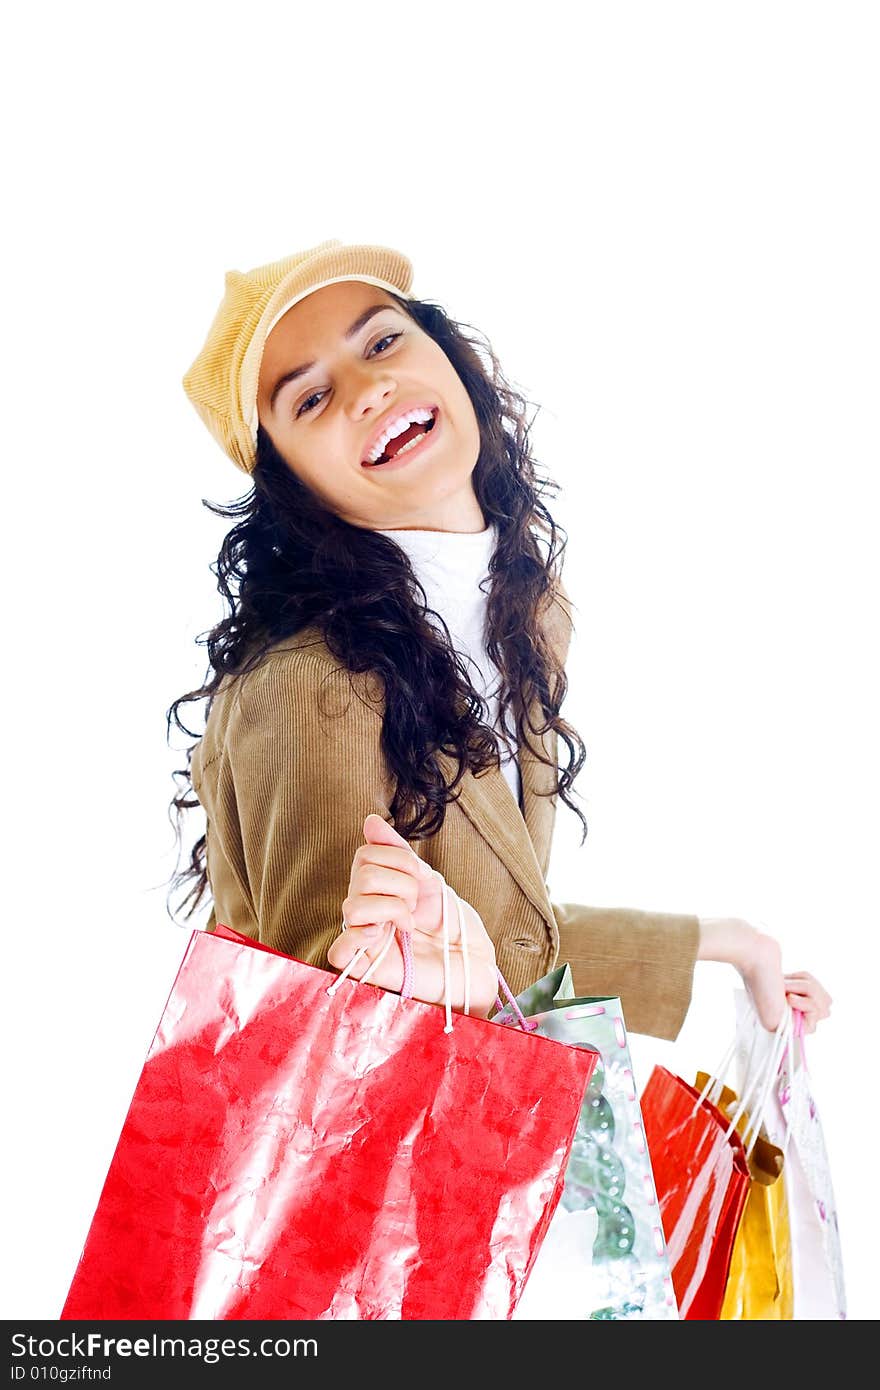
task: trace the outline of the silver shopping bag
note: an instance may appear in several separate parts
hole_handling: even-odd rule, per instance
[[[495,1015],[496,1022],[517,1023],[517,1009],[538,1034],[598,1053],[598,1060],[585,1096],[565,1176],[563,1193],[513,1318],[522,1320],[679,1319],[665,1238],[620,1001],[617,997],[576,998],[570,967],[564,964],[536,983]]]

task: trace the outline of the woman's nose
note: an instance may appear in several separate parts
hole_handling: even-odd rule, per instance
[[[347,398],[349,411],[355,420],[362,419],[365,413],[371,410],[379,410],[394,393],[396,389],[396,383],[393,377],[386,372],[378,374],[367,369],[362,371],[356,370],[348,386]]]

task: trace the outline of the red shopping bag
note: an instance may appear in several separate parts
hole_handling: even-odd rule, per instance
[[[749,1172],[742,1140],[735,1128],[728,1136],[731,1121],[695,1088],[662,1066],[655,1065],[641,1098],[643,1124],[651,1158],[680,1317],[687,1320],[720,1319],[734,1243],[748,1192]]]
[[[447,1034],[441,1009],[348,979],[328,995],[337,977],[222,930],[193,932],[132,1099],[61,1315],[62,1319],[503,1319],[511,1316],[557,1202],[581,1103],[595,1063],[595,1054],[460,1014]]]

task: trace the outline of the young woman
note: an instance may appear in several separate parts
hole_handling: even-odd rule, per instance
[[[439,305],[410,296],[411,262],[390,248],[328,242],[269,265],[227,275],[225,294],[203,347],[183,381],[187,394],[219,443],[254,486],[241,503],[210,510],[236,520],[220,551],[215,572],[230,613],[206,636],[209,671],[205,684],[175,701],[167,715],[190,737],[178,707],[208,698],[205,732],[188,751],[176,816],[201,803],[208,826],[171,888],[189,885],[182,904],[190,917],[211,889],[211,918],[305,961],[362,976],[397,929],[371,980],[395,991],[404,985],[404,941],[412,945],[412,990],[417,998],[440,1003],[445,989],[441,917],[444,881],[461,901],[467,940],[470,1011],[488,1016],[497,994],[497,967],[515,993],[568,960],[578,994],[619,994],[630,1030],[674,1040],[689,1008],[696,959],[727,961],[738,969],[766,1026],[775,1027],[787,995],[812,1029],[829,1011],[830,997],[809,973],[783,974],[778,942],[742,920],[552,903],[546,880],[557,800],[585,821],[571,794],[585,748],[561,712],[572,617],[560,575],[565,536],[544,501],[556,488],[537,474],[522,397],[508,385],[488,342],[450,319]],[[453,1005],[463,1006],[465,976],[457,912],[447,897]]]

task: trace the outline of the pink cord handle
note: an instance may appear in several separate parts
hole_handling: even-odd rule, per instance
[[[499,969],[497,970],[498,980],[504,992],[507,996],[510,1005],[513,1009],[521,1028],[526,1031],[534,1031],[538,1026],[537,1021],[527,1020],[521,1011],[513,994]],[[505,1008],[499,996],[496,996],[496,1005],[500,1013]],[[512,1024],[505,1022],[501,1026],[512,1026]]]
[[[412,934],[396,926],[390,934],[383,951],[363,977],[364,983],[386,952],[394,936],[399,939],[403,961],[403,979],[400,994],[402,998],[412,999],[414,974],[412,943]],[[537,1021],[526,1019],[500,970],[496,967],[498,981],[514,1012],[519,1026],[526,1032],[536,1031],[538,1025]],[[439,875],[443,884],[444,964],[444,979],[448,982],[449,975],[448,962],[448,936],[446,932],[446,891],[448,887]],[[362,946],[326,992],[333,995],[349,972],[355,961],[367,949]],[[451,1027],[449,999],[447,995],[447,1033]],[[505,1007],[500,997],[496,995],[496,1005],[499,1012],[503,1012]],[[464,927],[459,903],[459,921],[464,943]],[[467,1012],[467,976],[466,972],[465,994],[466,998],[465,1008]],[[512,1022],[505,1020],[501,1026],[511,1026]],[[343,921],[343,930],[347,930],[347,924]],[[391,921],[385,925],[391,927]]]
[[[800,1049],[801,1061],[805,1070],[807,1069],[804,1036],[805,1015],[803,1011],[792,1007],[792,1013],[793,1017],[792,1024],[792,1030],[794,1038],[798,1040]]]

